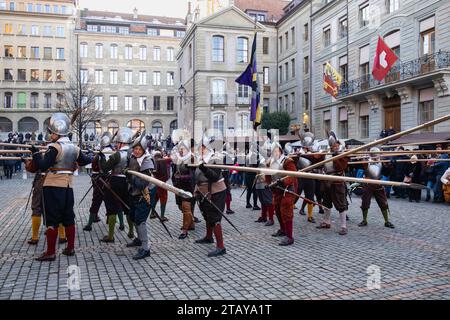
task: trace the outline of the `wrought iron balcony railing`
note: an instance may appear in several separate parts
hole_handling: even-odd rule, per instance
[[[397,64],[398,65],[392,67],[392,68],[385,78],[381,81],[374,79],[372,75],[368,75],[352,80],[347,83],[342,83],[339,90],[338,97],[344,97],[348,95],[356,94],[362,92],[381,86],[400,81],[409,79],[430,73],[437,70],[450,67],[450,52],[444,51],[439,51],[439,52],[421,57],[417,59]]]
[[[211,94],[211,105],[216,105],[220,106],[227,105],[227,95],[225,94]]]

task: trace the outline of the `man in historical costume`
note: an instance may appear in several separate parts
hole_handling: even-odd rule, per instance
[[[381,211],[385,221],[385,227],[394,228],[394,225],[389,221],[389,217],[390,213],[386,193],[384,186],[380,185],[370,184],[363,184],[362,187],[363,191],[361,199],[362,201],[361,207],[363,218],[362,222],[357,226],[364,227],[368,225],[367,219],[371,201],[373,195]],[[380,149],[376,147],[370,148],[370,154],[369,163],[364,165],[365,173],[365,178],[379,180],[381,179],[382,165],[380,161],[379,153]]]
[[[70,130],[71,122],[67,115],[60,113],[54,113],[50,119],[48,130],[51,134],[51,142],[47,151],[42,158],[39,149],[33,146],[30,149],[33,155],[33,161],[38,169],[42,172],[47,172],[45,178],[43,185],[43,207],[45,211],[45,216],[47,229],[46,233],[47,241],[47,250],[44,254],[37,258],[38,261],[53,261],[56,257],[56,249],[57,229],[60,223],[64,224],[67,241],[67,246],[62,253],[68,256],[74,256],[75,231],[74,196],[72,185],[73,173],[77,169],[77,165],[82,166],[89,164],[92,160],[91,157],[84,155],[79,148],[73,145],[67,137]]]
[[[194,162],[194,157],[190,149],[190,141],[186,140],[180,140],[176,146],[172,154],[173,171],[172,180],[174,186],[180,189],[193,193],[194,191],[194,169],[187,166]],[[195,230],[195,225],[192,210],[192,203],[195,199],[186,199],[175,195],[176,203],[183,215],[182,230],[181,234],[179,235],[179,239],[185,239],[188,235],[188,231]]]
[[[223,213],[225,208],[226,194],[226,186],[220,169],[213,169],[205,167],[205,164],[222,164],[223,160],[221,155],[215,152],[213,146],[214,138],[210,137],[204,136],[199,151],[199,166],[195,171],[195,178],[196,184],[194,193],[199,202],[199,207],[206,222],[206,236],[195,242],[200,244],[207,243],[214,243],[213,233],[216,239],[216,249],[209,253],[207,257],[213,257],[226,254],[226,250],[224,244],[221,222]]]
[[[126,215],[129,228],[128,237],[133,240],[134,236],[134,225],[129,216],[129,202],[130,202],[126,177],[123,171],[128,165],[128,161],[133,134],[132,130],[125,127],[123,127],[118,130],[112,142],[115,144],[116,152],[106,159],[106,155],[101,152],[99,153],[100,159],[99,164],[104,173],[111,171],[108,187],[104,185],[105,182],[99,179],[101,183],[105,186],[104,200],[105,204],[108,226],[108,235],[105,236],[99,241],[109,243],[114,242],[114,232],[117,219],[117,215],[125,213]]]
[[[163,156],[163,152],[160,150],[156,150],[153,154],[153,159],[155,163],[155,169],[154,176],[159,180],[165,182],[169,180],[170,176],[170,172],[169,167],[170,159]],[[168,198],[168,190],[158,187],[156,187],[153,204],[151,209],[156,210],[156,206],[159,200],[160,204],[160,217],[164,222],[169,220],[165,216],[165,212],[167,204]],[[152,212],[151,218],[153,219],[156,218],[156,214]]]
[[[346,213],[348,209],[347,195],[345,182],[321,181],[321,187],[323,198],[323,205],[330,209],[325,209],[323,221],[321,223],[317,228],[320,229],[331,229],[331,209],[333,205],[339,213],[340,219],[340,228],[339,235],[345,235],[348,233],[347,224],[347,218]],[[349,159],[347,156],[324,164],[324,169],[326,174],[333,175],[343,176],[348,166]],[[337,138],[334,132],[330,132],[328,141],[329,143],[330,151],[333,157],[344,151],[344,145]],[[327,154],[326,158],[331,156]]]
[[[150,213],[151,205],[150,201],[149,182],[145,181],[140,178],[127,173],[128,170],[132,170],[146,175],[151,176],[154,169],[154,164],[150,154],[147,150],[150,140],[146,135],[145,129],[135,140],[132,145],[132,152],[129,156],[128,166],[124,171],[127,177],[128,187],[128,191],[130,195],[130,210],[128,215],[133,223],[135,224],[138,237],[134,239],[131,243],[127,244],[127,247],[139,247],[137,254],[132,258],[135,260],[143,259],[150,256],[150,249],[148,241],[148,234],[146,221]]]
[[[278,231],[271,236],[278,237],[286,237],[278,244],[281,246],[286,246],[294,244],[293,233],[294,206],[297,196],[285,191],[296,193],[298,185],[297,178],[287,177],[283,179],[283,175],[276,175],[272,176],[272,182],[277,182],[273,190],[273,203],[275,206],[275,211],[280,227]],[[297,171],[296,166],[294,161],[284,155],[281,145],[277,142],[273,142],[271,148],[270,169],[290,171]]]
[[[261,216],[254,222],[260,223],[264,223],[265,221],[265,226],[270,226],[274,225],[274,213],[273,194],[271,189],[269,186],[271,180],[270,176],[262,174],[256,175],[256,183],[255,188],[259,198],[261,205]],[[267,169],[269,165],[269,161],[266,161],[260,154],[259,166],[260,168]]]
[[[315,143],[315,137],[311,132],[307,132],[300,135],[300,139],[302,146],[302,152],[298,154],[297,169],[300,170],[304,169],[320,161],[323,159],[323,155],[317,153],[318,149]],[[312,179],[298,178],[298,191],[299,195],[304,190],[305,198],[311,201],[314,201],[314,196],[316,192],[316,186],[317,180]],[[313,216],[313,212],[314,204],[305,200],[304,199],[302,206],[300,210],[300,214],[304,215],[304,207],[307,206],[307,221],[312,223],[316,222]],[[316,173],[321,173],[320,169],[315,169],[311,172]]]
[[[34,179],[32,185],[32,195],[31,202],[32,216],[31,220],[32,224],[32,234],[31,238],[26,242],[31,245],[37,245],[39,240],[39,231],[42,220],[43,210],[42,198],[43,186],[46,174],[37,168],[36,163],[32,160],[25,160],[25,169],[29,172],[35,174]],[[59,243],[66,243],[67,239],[65,233],[65,228],[61,223],[58,227]],[[51,143],[50,134],[46,133],[45,142],[47,143]]]
[[[105,188],[99,180],[100,177],[105,179],[108,172],[103,172],[103,171],[99,164],[100,156],[97,154],[94,158],[92,164],[92,173],[91,180],[93,193],[91,206],[89,212],[90,212],[89,217],[88,224],[84,227],[83,231],[92,231],[92,224],[100,221],[98,214],[100,207],[104,200]],[[102,137],[100,141],[100,148],[106,159],[108,159],[113,151],[112,144],[112,136],[110,132],[105,132]],[[122,220],[123,223],[123,217]]]

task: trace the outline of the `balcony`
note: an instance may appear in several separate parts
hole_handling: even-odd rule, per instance
[[[225,94],[211,94],[211,106],[226,106],[227,104],[227,95]]]
[[[352,80],[347,83],[342,83],[339,90],[338,98],[342,100],[356,97],[360,95],[364,95],[368,93],[386,89],[404,84],[405,82],[412,83],[416,82],[421,83],[424,79],[429,81],[435,78],[436,74],[440,73],[446,68],[450,68],[450,52],[444,51],[440,51],[430,55],[426,55],[417,59],[401,63],[393,67],[382,81],[375,80],[372,75],[368,75]]]

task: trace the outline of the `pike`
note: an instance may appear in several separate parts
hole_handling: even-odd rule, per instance
[[[400,160],[395,160],[395,162],[403,162],[407,163],[414,162],[426,162],[430,161],[435,162],[450,162],[450,159],[398,159]],[[349,162],[348,165],[366,164],[375,163],[388,163],[392,161],[390,160],[378,160],[376,161],[357,161]]]
[[[300,195],[287,189],[288,188],[283,188],[279,186],[277,186],[277,188],[285,192],[293,195],[303,200],[316,206],[318,206],[323,209],[331,210],[331,209],[317,202],[315,202]]]
[[[408,146],[412,146],[437,144],[441,144],[450,143],[450,140],[442,140],[438,141],[430,141],[424,142],[410,143],[406,143],[394,145],[384,145],[380,147],[384,148],[391,148]]]
[[[173,240],[173,237],[166,225],[159,214],[155,209],[156,208],[152,208],[152,211],[156,216],[165,229],[166,231]]]
[[[240,167],[229,166],[223,165],[216,165],[208,164],[204,167],[212,168],[228,170],[232,168],[237,171],[250,172],[260,174],[258,173],[263,173],[267,175],[284,175],[290,177],[302,178],[328,181],[341,182],[355,182],[369,184],[375,184],[380,185],[402,187],[406,188],[419,189],[425,189],[426,187],[422,185],[413,183],[408,184],[408,183],[390,181],[386,181],[370,179],[356,178],[350,177],[329,175],[321,174],[309,173],[297,171],[292,171],[269,169],[258,168]]]
[[[100,177],[98,177],[98,179],[104,186],[108,191],[110,191],[113,196],[127,208],[127,210],[130,210],[129,206],[118,196],[116,192],[114,192],[110,186]]]

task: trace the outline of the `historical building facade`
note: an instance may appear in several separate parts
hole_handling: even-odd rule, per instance
[[[74,1],[63,0],[53,1],[31,1],[26,2],[8,1],[0,1],[0,67],[0,140],[10,131],[30,132],[42,132],[52,112],[56,110],[58,104],[63,98],[66,80],[72,65],[73,51],[73,31],[75,24],[75,12]]]
[[[139,15],[136,9],[133,14],[116,13],[81,10],[79,16],[79,21],[75,32],[77,52],[79,59],[79,71],[83,80],[94,84],[98,93],[95,99],[96,108],[103,109],[104,115],[96,124],[97,131],[102,132],[106,131],[115,132],[119,127],[127,126],[135,130],[145,129],[150,133],[168,136],[177,126],[176,104],[178,90],[177,67],[176,56],[178,52],[180,41],[185,34],[185,25],[183,19]]]

